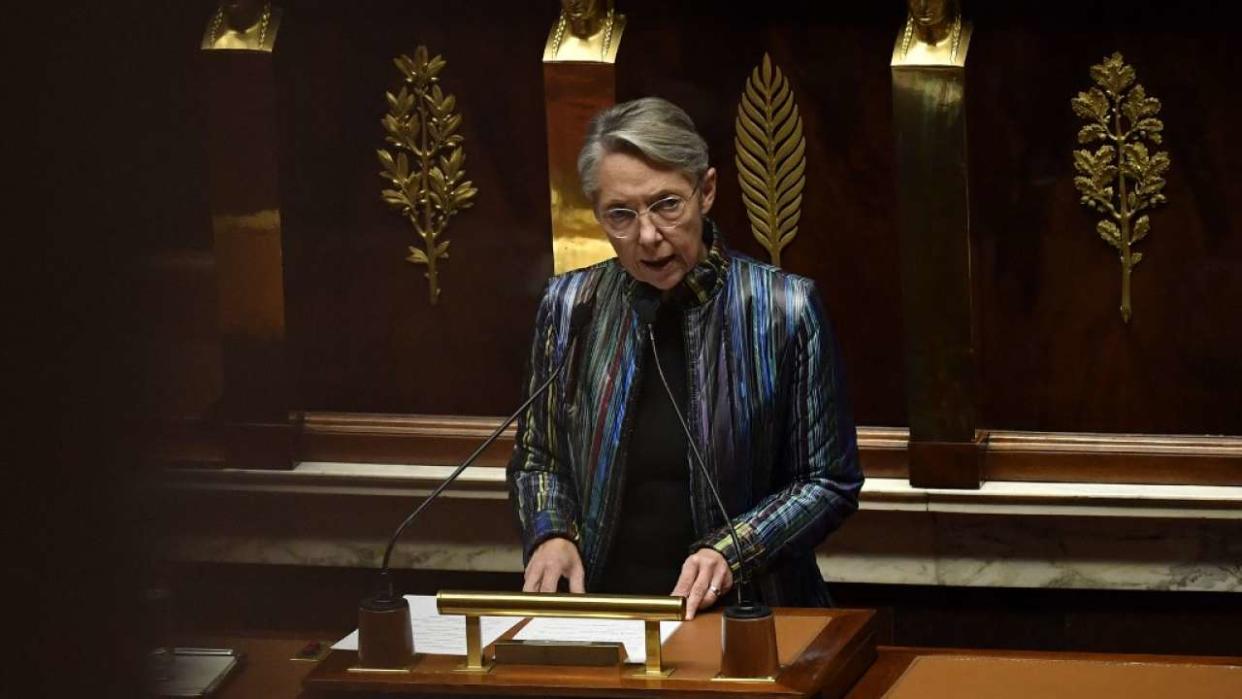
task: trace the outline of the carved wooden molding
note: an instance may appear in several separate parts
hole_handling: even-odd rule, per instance
[[[1242,485],[1242,436],[1156,435],[1120,435],[1088,433],[1050,433],[1007,431],[994,431],[989,435],[984,468],[984,480],[1117,482],[1169,484]]]
[[[461,416],[364,414],[360,413],[307,413],[305,420],[302,461],[351,461],[373,463],[408,463],[454,465],[464,459],[496,428],[499,418]],[[905,457],[907,432],[904,428],[862,427],[858,431],[865,472],[875,477],[905,477]],[[481,455],[475,465],[503,467],[508,461],[516,434],[516,426],[509,426],[494,445]]]
[[[1242,437],[1025,432],[996,430],[985,437],[984,480],[1120,482],[1138,483],[1242,485]],[[438,464],[456,464],[495,429],[499,418],[416,415],[385,415],[350,413],[307,413],[301,459],[308,461],[345,461]],[[870,477],[908,477],[908,431],[904,428],[859,426],[858,439],[864,472]],[[477,463],[484,466],[505,466],[517,431],[511,426]]]
[[[1242,485],[1242,436],[1136,435],[995,430],[983,437],[983,481],[1028,481],[1169,484]],[[496,428],[499,417],[313,412],[305,414],[299,442],[298,461],[394,464],[456,465]],[[859,426],[858,441],[864,473],[870,478],[909,478],[908,430],[904,428]],[[178,422],[166,426],[154,452],[157,460],[178,465],[224,465],[225,454],[215,444],[218,430]],[[509,458],[517,429],[511,425],[475,464],[482,467],[504,467]]]
[[[465,416],[373,414],[316,412],[307,414],[304,426],[302,461],[349,461],[371,463],[410,463],[438,465],[455,465],[464,459],[495,430],[501,418]],[[517,428],[511,425],[492,446],[479,457],[475,465],[504,467],[513,448]]]

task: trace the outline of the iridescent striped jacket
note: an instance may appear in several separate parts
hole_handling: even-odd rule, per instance
[[[705,233],[712,241],[707,258],[688,273],[672,295],[683,305],[688,384],[686,419],[735,525],[761,601],[771,605],[823,606],[829,603],[813,549],[855,509],[862,482],[854,426],[844,390],[837,348],[812,281],[727,251],[713,224],[706,222]],[[606,559],[620,513],[629,429],[640,372],[655,368],[640,366],[647,336],[629,302],[637,283],[614,259],[550,279],[538,309],[526,392],[538,387],[565,359],[568,363],[547,394],[521,415],[507,477],[523,535],[525,558],[545,539],[560,535],[576,542],[586,569],[586,588],[593,590]],[[692,520],[701,539],[690,548],[711,547],[723,553],[736,573],[740,561],[720,515],[688,454]],[[576,308],[590,305],[590,321],[573,338],[569,328]]]

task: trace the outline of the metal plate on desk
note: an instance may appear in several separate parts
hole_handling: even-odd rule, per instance
[[[203,697],[214,693],[240,665],[242,654],[236,650],[225,648],[174,648],[169,656],[161,657],[152,656],[152,692],[156,697]]]

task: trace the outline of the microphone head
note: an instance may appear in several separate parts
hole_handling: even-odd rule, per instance
[[[388,611],[396,608],[404,603],[404,598],[396,593],[394,582],[390,571],[386,568],[381,570],[378,576],[374,594],[364,599],[362,603],[362,608],[374,611]]]
[[[632,305],[642,325],[650,325],[655,322],[662,300],[660,291],[645,283],[639,282],[634,292]]]

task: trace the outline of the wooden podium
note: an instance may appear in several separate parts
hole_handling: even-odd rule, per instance
[[[842,697],[876,659],[876,627],[874,610],[778,608],[774,610],[781,670],[774,681],[715,680],[720,668],[722,619],[719,612],[706,613],[680,625],[664,645],[663,659],[672,672],[668,677],[655,679],[634,676],[636,666],[598,667],[495,665],[486,673],[459,672],[461,657],[419,654],[409,672],[350,672],[357,663],[357,652],[334,650],[306,675],[302,685],[313,696],[346,696],[354,694],[417,694],[634,697],[669,696],[739,695],[753,697]],[[500,638],[506,641],[522,628],[524,620]]]

